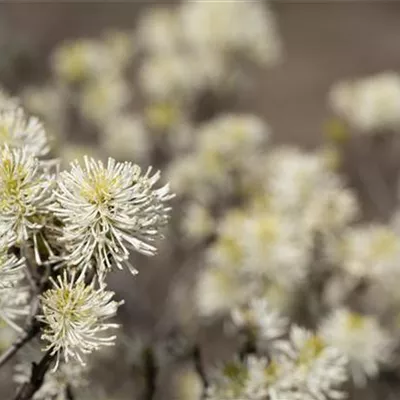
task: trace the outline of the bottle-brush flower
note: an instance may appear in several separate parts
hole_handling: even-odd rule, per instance
[[[85,157],[83,167],[77,162],[72,163],[71,171],[62,171],[55,194],[57,203],[54,207],[55,215],[64,223],[62,240],[65,244],[68,253],[67,258],[68,262],[74,265],[86,268],[94,261],[98,272],[102,274],[116,265],[120,270],[125,263],[134,273],[135,271],[128,261],[129,249],[133,249],[145,255],[154,255],[157,249],[152,242],[160,236],[160,228],[165,225],[168,219],[169,208],[166,203],[172,196],[167,185],[157,188],[153,188],[161,176],[158,172],[153,175],[150,167],[144,175],[138,166],[128,162],[120,163],[110,158],[106,166],[100,161]]]
[[[48,213],[48,207],[51,202],[51,196],[50,189],[52,185],[52,177],[42,170],[39,160],[28,152],[25,148],[11,148],[6,145],[0,148],[0,236],[11,234],[13,235],[17,244],[20,244],[36,234],[39,229],[43,227]]]
[[[114,293],[106,290],[104,286],[96,288],[94,281],[88,285],[74,274],[70,278],[65,269],[63,274],[58,276],[56,280],[51,279],[53,287],[44,292],[40,297],[42,311],[38,318],[45,326],[41,338],[47,342],[46,351],[50,350],[57,360],[55,368],[56,370],[62,355],[66,362],[73,358],[85,366],[84,356],[101,347],[113,345],[116,337],[108,332],[110,329],[117,328],[117,324],[105,322],[116,314],[118,307],[121,303],[112,300]]]

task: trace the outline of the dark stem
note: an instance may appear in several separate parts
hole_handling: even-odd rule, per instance
[[[39,333],[40,329],[40,323],[36,322],[32,323],[19,339],[18,339],[12,344],[10,348],[0,355],[0,368],[8,362],[23,346],[29,342]]]
[[[67,385],[65,393],[66,397],[67,400],[75,400],[75,398],[74,394],[70,385]]]
[[[152,400],[155,394],[156,390],[156,386],[157,374],[158,374],[156,362],[153,350],[149,345],[144,351],[143,358],[144,356],[144,366],[145,388],[145,400]]]
[[[199,376],[202,382],[203,386],[203,393],[202,398],[204,398],[205,392],[209,385],[202,360],[201,351],[199,345],[196,344],[193,349],[193,357],[195,369]]]
[[[36,392],[40,389],[44,381],[47,372],[54,359],[55,356],[51,354],[51,350],[49,350],[43,357],[39,363],[32,363],[32,368],[30,380],[21,386],[21,387],[17,394],[14,398],[14,400],[31,400]]]

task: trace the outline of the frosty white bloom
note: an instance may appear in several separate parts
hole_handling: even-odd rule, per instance
[[[292,326],[288,340],[274,342],[275,353],[273,358],[279,366],[280,372],[280,378],[276,381],[274,386],[271,390],[271,399],[336,399],[341,399],[347,397],[343,391],[343,384],[347,379],[347,359],[344,353],[336,348],[329,342],[326,343],[323,338],[305,329],[296,326]]]
[[[288,323],[287,319],[283,317],[277,312],[271,308],[268,302],[265,298],[253,298],[246,307],[236,308],[232,311],[232,318],[235,324],[240,327],[247,327],[255,333],[257,339],[268,342],[278,338],[283,335],[286,331]]]
[[[331,106],[337,114],[347,120],[350,124],[361,132],[369,133],[373,132],[376,133],[383,130],[392,129],[397,130],[400,126],[400,77],[397,73],[389,71],[357,80],[341,82],[333,86],[329,98]]]
[[[23,278],[23,269],[25,265],[24,259],[19,259],[14,255],[8,253],[9,247],[12,241],[5,238],[0,238],[0,290],[13,287]]]
[[[19,149],[10,149],[8,146],[0,147],[0,237],[7,234],[13,234],[17,243],[28,240],[32,235],[35,236],[36,232],[44,225],[48,211],[48,207],[51,201],[49,190],[52,184],[52,178],[42,171],[40,165],[39,160],[27,152],[25,148]]]
[[[28,153],[38,157],[46,155],[50,150],[47,136],[43,126],[37,117],[28,117],[24,112],[22,108],[14,108],[16,109],[0,110],[0,145],[8,144],[11,147],[24,147]]]
[[[62,363],[57,371],[50,371],[46,373],[44,381],[41,387],[33,396],[33,400],[68,400],[67,389],[70,388],[74,391],[74,389],[78,389],[87,384],[83,368],[79,363]],[[22,385],[30,380],[32,366],[28,363],[23,364],[17,364],[14,372],[13,379],[17,384]]]
[[[180,42],[181,36],[179,21],[178,16],[175,10],[171,8],[152,7],[143,13],[140,17],[138,23],[138,39],[140,44],[144,51],[154,53],[170,52],[175,50]]]
[[[346,355],[349,361],[349,367],[352,378],[357,386],[361,386],[365,385],[368,377],[372,378],[377,375],[381,364],[390,362],[393,342],[386,331],[380,326],[378,321],[373,316],[364,316],[345,309],[339,309],[335,311],[322,322],[320,329],[320,334],[327,343],[339,349],[342,353]]]
[[[83,116],[91,121],[92,121],[101,125],[111,117],[119,114],[128,103],[130,101],[131,93],[124,79],[107,76],[100,79],[92,80],[84,86],[80,99],[80,105]]]
[[[276,22],[272,13],[263,3],[255,1],[245,2],[232,1],[226,2],[185,1],[181,7],[181,14],[183,35],[189,46],[202,50],[206,50],[210,52],[221,52],[228,55],[237,54],[247,56],[257,62],[268,65],[276,63],[281,55],[281,44],[277,32]]]
[[[46,350],[51,350],[53,355],[57,355],[56,370],[62,355],[67,363],[71,358],[85,365],[84,356],[103,346],[110,346],[114,344],[116,336],[108,333],[110,329],[119,327],[118,325],[105,322],[116,314],[119,303],[113,300],[114,293],[106,290],[104,286],[96,289],[93,281],[90,285],[86,285],[83,279],[76,279],[75,275],[69,278],[65,269],[63,275],[59,275],[56,281],[50,277],[53,287],[45,292],[40,296],[42,311],[38,318],[45,326],[41,337],[48,343]]]
[[[135,271],[128,261],[129,249],[133,249],[145,255],[153,255],[156,251],[156,247],[151,243],[160,236],[160,228],[167,223],[169,207],[165,204],[172,196],[169,191],[168,185],[155,189],[154,186],[161,176],[158,172],[152,175],[151,167],[143,175],[139,166],[126,162],[121,164],[110,158],[106,166],[100,161],[84,157],[84,168],[77,162],[71,163],[71,170],[62,172],[55,193],[57,203],[54,207],[54,212],[64,224],[62,241],[66,244],[68,261],[72,264],[85,268],[90,267],[94,261],[97,270],[101,275],[115,265],[121,269],[123,264],[127,264],[133,273]]]
[[[128,160],[130,159],[143,161],[147,159],[150,151],[150,145],[148,136],[143,123],[138,115],[124,114],[120,115],[117,115],[106,120],[102,128],[101,144],[104,150],[114,158]]]
[[[337,250],[338,261],[340,266],[348,273],[358,278],[368,278],[376,280],[384,284],[385,287],[392,287],[397,284],[400,277],[398,269],[400,258],[400,238],[398,234],[388,226],[377,224],[370,224],[366,225],[362,225],[348,229],[342,237]]]

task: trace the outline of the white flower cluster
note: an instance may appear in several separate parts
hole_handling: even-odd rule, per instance
[[[335,84],[331,91],[329,99],[331,106],[336,113],[347,121],[352,126],[362,133],[379,133],[386,130],[397,130],[400,126],[400,76],[394,72],[385,72],[373,76],[351,81],[346,81]]]
[[[246,193],[250,197],[249,206],[227,212],[219,224],[217,231],[217,240],[208,248],[207,261],[209,268],[200,279],[198,295],[199,308],[202,314],[211,315],[221,307],[220,311],[226,311],[225,306],[231,307],[256,291],[263,292],[272,285],[292,291],[304,285],[309,274],[314,258],[314,248],[317,235],[321,235],[322,241],[320,250],[326,259],[331,258],[332,248],[337,248],[339,239],[350,223],[354,221],[357,209],[357,202],[352,192],[344,187],[340,178],[331,170],[322,153],[306,153],[287,148],[273,151],[267,158],[266,176],[255,187],[254,192]],[[210,303],[211,298],[215,299]]]
[[[236,174],[245,175],[247,171],[255,165],[268,141],[269,135],[269,128],[265,122],[256,116],[244,114],[224,114],[213,119],[201,126],[194,132],[195,142],[193,152],[173,162],[170,166],[169,177],[174,190],[179,193],[187,195],[209,204],[215,196],[219,196],[223,190],[235,189],[234,185],[237,180]]]
[[[86,355],[102,346],[114,345],[116,336],[108,332],[119,325],[107,321],[114,317],[121,302],[112,300],[114,293],[106,290],[105,275],[115,266],[122,269],[122,264],[128,265],[132,272],[137,272],[129,264],[129,252],[133,250],[152,256],[156,251],[155,240],[161,237],[160,229],[166,224],[170,207],[166,204],[172,197],[168,185],[156,188],[160,176],[159,172],[153,173],[151,167],[143,174],[140,167],[129,162],[119,163],[110,158],[107,165],[86,156],[82,167],[77,161],[72,163],[70,171],[58,172],[58,168],[52,173],[52,164],[40,157],[48,155],[50,149],[47,135],[40,121],[35,117],[28,116],[22,108],[1,106],[0,111],[0,321],[5,322],[19,332],[23,331],[16,321],[31,312],[29,320],[36,319],[40,323],[41,339],[46,343],[45,350],[56,359],[54,370],[73,359],[84,365]],[[50,382],[37,396],[55,396]],[[39,300],[39,309],[34,308],[35,301]],[[39,292],[38,299],[31,298]],[[30,286],[24,283],[25,276]]]
[[[225,365],[222,369],[216,372],[211,384],[207,391],[206,398],[210,400],[222,399],[227,400],[263,400],[267,399],[278,400],[317,399],[321,400],[330,399],[340,399],[346,397],[343,386],[347,378],[347,358],[335,348],[327,345],[321,337],[303,328],[292,326],[290,330],[288,339],[280,339],[272,342],[269,356],[249,355],[244,362],[234,361]]]
[[[337,348],[346,355],[349,361],[349,368],[352,378],[357,386],[365,386],[367,379],[377,377],[381,364],[388,364],[391,362],[394,348],[394,342],[387,331],[380,326],[379,322],[375,317],[371,316],[362,315],[343,308],[336,310],[322,321],[320,329],[320,334],[328,344]]]

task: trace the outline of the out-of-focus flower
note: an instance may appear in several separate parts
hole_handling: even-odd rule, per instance
[[[343,386],[347,379],[347,362],[346,354],[319,336],[303,328],[296,326],[292,326],[289,336],[289,340],[282,340],[274,343],[275,353],[274,359],[277,364],[280,378],[277,381],[272,389],[275,395],[271,395],[271,399],[294,399],[303,398],[308,400],[315,399],[342,399],[346,397]]]
[[[191,98],[193,93],[197,92],[201,84],[198,73],[196,75],[196,66],[192,59],[188,55],[175,54],[155,55],[147,58],[141,67],[140,74],[140,84],[145,95],[149,98],[157,101],[169,99],[177,99],[186,100]]]
[[[368,224],[355,227],[349,228],[341,238],[338,249],[336,248],[337,261],[340,267],[344,269],[349,274],[357,278],[367,278],[383,283],[386,288],[391,288],[399,282],[400,277],[398,269],[400,258],[400,236],[388,226],[376,224]]]
[[[135,54],[135,44],[134,36],[132,32],[128,32],[113,30],[105,33],[103,38],[103,42],[107,48],[109,52],[109,57],[111,57],[115,66],[116,70],[123,72],[132,61]]]
[[[232,163],[240,164],[242,162],[253,153],[257,153],[268,141],[270,134],[270,130],[266,123],[261,119],[251,114],[224,114],[202,125],[196,134],[198,138],[197,147],[201,153],[210,157],[221,158],[221,161],[227,164]]]
[[[240,177],[244,177],[248,171],[256,166],[259,159],[256,155],[260,155],[265,147],[269,137],[269,128],[265,122],[253,115],[239,114],[224,114],[200,126],[193,134],[195,138],[195,149],[192,154],[180,158],[170,166],[169,175],[172,185],[178,192],[186,194],[207,204],[214,198],[222,193],[230,193],[235,187],[239,190]]]
[[[116,314],[119,303],[113,300],[114,293],[106,290],[104,286],[96,289],[93,281],[90,285],[86,285],[83,279],[76,279],[75,275],[69,278],[65,269],[63,275],[59,275],[56,281],[52,280],[53,287],[45,292],[40,297],[42,308],[42,313],[38,318],[45,326],[41,338],[47,342],[46,350],[51,350],[53,354],[57,356],[57,360],[54,370],[58,367],[61,355],[67,363],[71,358],[85,365],[84,356],[101,347],[102,346],[113,346],[116,336],[108,334],[109,329],[118,328],[116,324],[105,322]]]
[[[230,274],[225,271],[222,271],[216,268],[210,268],[202,273],[199,278],[198,284],[196,288],[196,298],[197,308],[200,314],[205,317],[211,317],[223,314],[227,314],[232,307],[244,301],[248,296],[248,292],[250,289],[245,287],[235,274]]]
[[[102,130],[101,143],[102,147],[109,155],[118,159],[143,161],[148,159],[150,148],[149,138],[142,121],[138,115],[124,114],[120,115],[117,115],[106,120]]]
[[[182,223],[184,232],[188,235],[190,239],[195,240],[201,240],[211,234],[215,229],[215,222],[209,210],[205,207],[200,204],[196,203],[191,203],[188,207]]]
[[[331,241],[351,223],[355,220],[359,209],[357,200],[354,193],[349,189],[345,187],[343,181],[330,166],[329,161],[324,152],[307,153],[290,147],[275,149],[269,156],[267,162],[267,170],[264,187],[264,192],[268,199],[269,208],[290,217],[299,231],[299,226],[313,238],[316,232],[324,234],[326,240]]]
[[[43,126],[37,117],[27,117],[22,108],[16,108],[11,110],[4,110],[0,111],[0,145],[6,144],[13,148],[16,147],[25,147],[26,152],[38,157],[46,155],[50,150],[46,133]]]
[[[325,345],[321,339],[310,332],[298,327],[293,327],[290,333],[289,340],[283,340],[276,342],[276,350],[269,359],[263,357],[249,356],[244,363],[236,361],[228,363],[222,368],[216,371],[206,394],[208,400],[224,399],[229,400],[262,400],[266,399],[277,400],[319,399],[324,400],[346,398],[342,386],[346,379],[346,370],[347,362],[345,357],[340,352],[333,348]]]
[[[346,355],[349,361],[349,367],[352,378],[357,386],[364,386],[368,378],[372,378],[377,376],[381,364],[389,363],[391,359],[391,354],[393,350],[393,342],[387,332],[382,328],[374,317],[370,316],[364,316],[345,309],[339,309],[335,311],[322,322],[320,329],[320,334],[327,343],[339,349],[342,353]]]
[[[238,234],[237,240],[241,249],[243,256],[241,264],[241,270],[244,275],[249,274],[255,279],[264,277],[273,282],[288,288],[292,288],[302,283],[306,276],[312,253],[310,240],[306,233],[300,230],[298,225],[293,223],[295,222],[281,214],[259,211],[255,211],[248,214]]]
[[[56,77],[63,81],[70,83],[78,82],[88,78],[99,77],[106,75],[114,74],[115,68],[114,58],[110,57],[110,53],[107,47],[99,41],[84,39],[67,42],[57,48],[53,55],[52,64]]]
[[[172,387],[173,385],[173,400],[201,400],[203,391],[203,384],[201,379],[193,367],[185,365],[185,367],[179,368],[175,375],[174,373]]]
[[[55,193],[57,203],[54,207],[55,213],[64,224],[62,241],[66,244],[68,262],[86,269],[92,267],[94,262],[98,273],[102,275],[114,265],[121,269],[123,264],[128,265],[131,271],[136,272],[128,262],[129,253],[128,249],[133,249],[146,255],[153,255],[157,248],[151,243],[160,236],[160,229],[167,223],[169,207],[165,204],[172,196],[169,191],[168,185],[155,189],[153,187],[161,177],[159,173],[152,174],[151,167],[143,175],[139,166],[127,162],[119,163],[110,158],[106,166],[102,162],[84,157],[84,168],[77,162],[72,163],[71,171],[65,171],[61,173]]]
[[[177,13],[174,9],[170,8],[153,7],[149,9],[141,15],[138,24],[138,36],[139,44],[143,49],[144,51],[157,54],[175,51],[182,40],[181,28]]]
[[[38,231],[44,226],[49,210],[48,208],[51,203],[50,189],[53,183],[52,177],[46,173],[42,172],[39,160],[31,155],[23,148],[10,149],[7,145],[0,148],[0,236],[11,234],[14,236],[16,243],[20,244],[33,236],[35,238]]]
[[[286,332],[288,323],[287,319],[283,317],[277,312],[271,308],[268,302],[265,298],[253,298],[246,306],[234,309],[232,315],[233,322],[239,327],[244,327],[250,330],[258,340],[268,342],[276,339],[282,336]]]
[[[265,65],[275,64],[281,55],[281,43],[277,31],[276,23],[273,15],[269,8],[263,3],[254,1],[248,2],[217,2],[187,1],[182,4],[180,11],[181,15],[183,35],[187,44],[202,51],[215,52],[221,52],[228,56],[237,54],[246,56],[255,61]]]
[[[62,363],[56,372],[49,371],[46,375],[43,383],[39,390],[33,395],[33,400],[69,400],[68,393],[68,389],[73,391],[82,387],[87,384],[82,366],[76,363]],[[30,363],[16,365],[14,373],[13,379],[17,384],[22,385],[29,382],[32,368]]]
[[[357,80],[341,82],[333,86],[329,96],[330,105],[336,113],[360,132],[369,133],[376,133],[390,129],[397,130],[400,126],[400,77],[397,73],[391,72],[386,72]]]
[[[107,76],[100,79],[92,80],[85,85],[81,94],[80,103],[81,109],[83,116],[89,120],[99,124],[100,126],[110,119],[120,114],[123,109],[128,103],[130,100],[131,94],[126,82],[120,78],[111,77]]]

